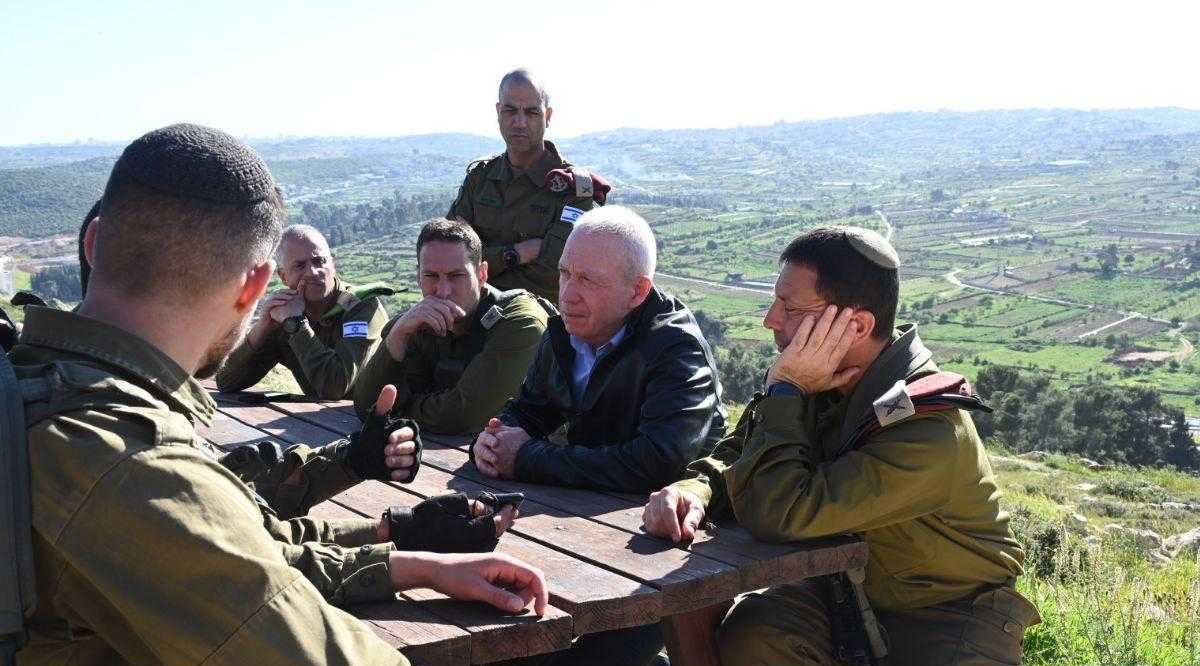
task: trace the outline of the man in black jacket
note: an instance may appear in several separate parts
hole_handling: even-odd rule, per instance
[[[559,263],[559,316],[551,318],[520,392],[477,438],[472,450],[477,467],[486,475],[542,483],[632,492],[648,492],[680,478],[691,457],[710,449],[723,434],[725,417],[712,353],[688,307],[652,285],[656,259],[655,239],[646,222],[629,208],[609,206],[583,214],[574,225]],[[548,438],[566,423],[566,443],[553,442]]]

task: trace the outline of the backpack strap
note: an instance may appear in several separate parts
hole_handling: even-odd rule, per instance
[[[898,381],[872,403],[853,431],[844,438],[835,457],[860,446],[871,436],[886,428],[919,414],[960,409],[989,413],[993,410],[979,398],[966,378],[956,373],[941,371]]]

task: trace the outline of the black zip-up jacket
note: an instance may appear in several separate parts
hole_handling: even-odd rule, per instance
[[[515,478],[524,481],[640,493],[656,490],[681,478],[687,463],[707,454],[724,434],[725,420],[713,355],[690,310],[679,300],[655,288],[626,321],[626,334],[614,349],[598,358],[582,396],[573,396],[572,377],[575,354],[560,315],[551,317],[531,367],[516,398],[509,401],[500,417],[507,425],[522,427],[533,438],[518,451],[515,463]],[[566,422],[567,444],[552,443],[547,438]]]

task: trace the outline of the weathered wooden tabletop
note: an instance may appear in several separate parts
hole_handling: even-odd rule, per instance
[[[467,439],[425,435],[422,469],[413,484],[397,484],[365,481],[313,509],[313,516],[378,518],[389,505],[412,505],[427,497],[457,490],[471,495],[483,490],[525,492],[519,518],[501,540],[497,549],[533,564],[544,570],[552,603],[542,619],[528,613],[513,617],[480,603],[454,601],[428,589],[402,592],[396,601],[348,609],[416,664],[459,666],[556,651],[568,647],[574,636],[662,621],[674,666],[714,662],[709,658],[712,620],[738,593],[865,565],[867,548],[860,540],[844,537],[787,545],[759,543],[738,527],[722,525],[683,547],[646,535],[640,526],[643,497],[495,480],[482,476],[468,459]],[[359,429],[350,402],[279,402],[252,406],[215,392],[220,410],[212,426],[201,430],[201,435],[223,448],[270,439],[283,443],[326,444]]]

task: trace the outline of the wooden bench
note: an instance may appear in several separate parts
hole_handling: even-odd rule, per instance
[[[451,600],[431,590],[409,590],[398,595],[397,600],[347,609],[416,664],[462,666],[563,650],[579,635],[661,622],[673,666],[717,664],[714,628],[733,599],[743,592],[866,565],[866,545],[850,536],[788,545],[759,543],[735,525],[718,525],[714,533],[703,533],[691,544],[678,546],[645,534],[640,523],[644,497],[496,480],[482,476],[468,459],[468,438],[426,435],[422,469],[414,483],[400,484],[365,481],[313,509],[313,516],[377,518],[390,505],[412,505],[427,497],[448,492],[515,491],[526,493],[520,516],[496,549],[536,565],[545,572],[552,603],[542,619],[527,613],[513,617],[483,604]],[[201,435],[222,448],[269,439],[284,443],[326,444],[360,427],[349,402],[280,402],[249,406],[222,394],[214,393],[220,409],[211,427],[201,429]]]

